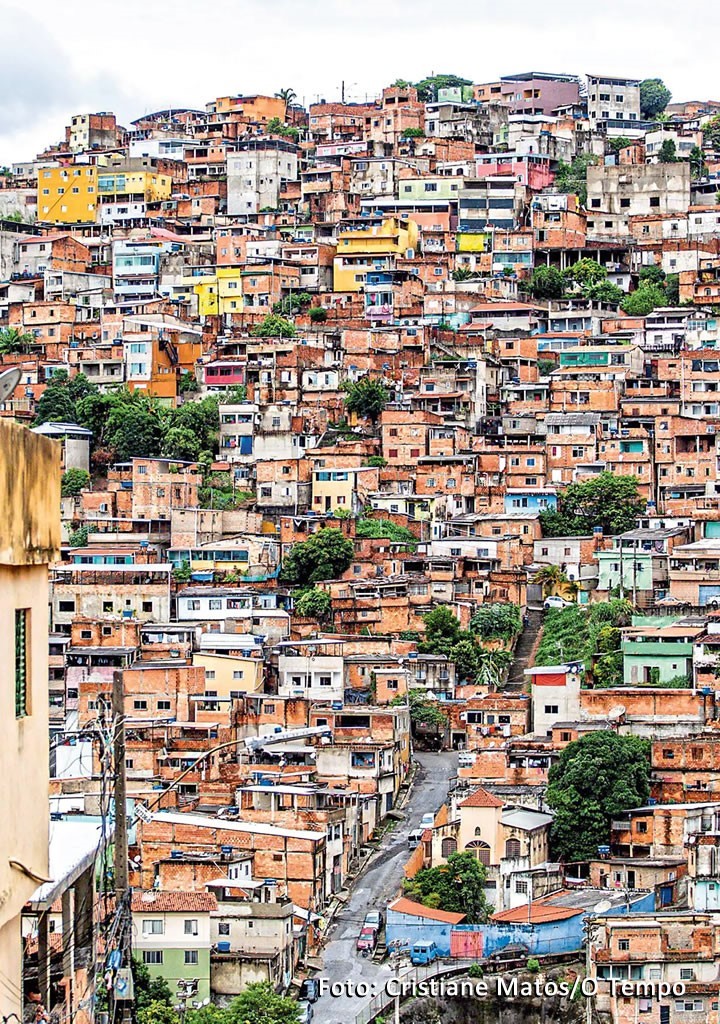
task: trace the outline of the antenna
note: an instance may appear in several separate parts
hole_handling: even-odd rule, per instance
[[[626,712],[625,706],[620,704],[615,706],[608,711],[607,717],[609,721],[616,721],[622,717]]]
[[[597,903],[593,908],[593,913],[598,914],[603,914],[607,912],[612,909],[612,904],[609,900],[605,899]]]
[[[21,381],[22,373],[20,367],[12,367],[0,373],[0,402],[4,402],[12,393]]]

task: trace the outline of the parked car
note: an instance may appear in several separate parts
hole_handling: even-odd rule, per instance
[[[423,815],[420,824],[421,828],[429,828],[433,827],[435,819],[435,813],[430,812]]]
[[[424,829],[420,828],[421,829],[416,829],[410,832],[408,836],[408,848],[412,850],[418,846],[422,840]]]
[[[299,1024],[310,1024],[313,1016],[313,1005],[308,1001],[302,1000],[298,1002],[299,1016],[298,1014]]]
[[[374,950],[377,940],[377,930],[373,927],[363,927],[356,942],[356,949],[364,955],[362,956],[367,956]]]
[[[384,923],[384,916],[382,912],[378,910],[376,911],[371,911],[367,913],[363,924],[363,928],[374,928],[376,932],[379,932]]]
[[[574,602],[568,601],[557,595],[553,595],[546,598],[544,602],[544,609],[562,609],[571,606]]]
[[[410,960],[413,965],[424,965],[432,963],[438,958],[439,954],[437,947],[434,941],[422,941],[414,943],[410,951]]]
[[[300,988],[299,997],[299,1001],[306,1001],[311,1003],[315,1003],[319,997],[319,983],[317,979],[311,978],[304,980]]]

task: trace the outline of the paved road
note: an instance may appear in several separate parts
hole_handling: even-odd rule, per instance
[[[406,817],[389,836],[357,883],[347,904],[336,917],[332,932],[323,954],[324,966],[318,977],[333,983],[356,984],[361,981],[373,986],[378,993],[392,974],[388,965],[376,965],[356,952],[355,943],[366,913],[370,909],[383,909],[397,894],[403,878],[402,868],[409,855],[407,840],[409,832],[418,827],[423,814],[436,811],[446,799],[449,781],[457,772],[457,753],[416,753],[420,766],[406,810]],[[369,999],[352,995],[333,996],[325,993],[314,1006],[313,1024],[352,1024],[355,1015]]]

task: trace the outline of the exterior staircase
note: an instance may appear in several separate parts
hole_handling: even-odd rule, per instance
[[[538,609],[528,609],[527,614],[528,621],[517,641],[514,659],[509,670],[506,685],[508,689],[523,689],[526,682],[524,670],[530,666],[530,660],[534,652],[542,626],[543,612]]]

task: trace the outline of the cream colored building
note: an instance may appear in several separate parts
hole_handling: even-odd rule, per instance
[[[49,806],[48,731],[48,564],[59,558],[60,530],[60,448],[55,442],[13,423],[0,422],[0,493],[3,505],[0,520],[0,661],[5,679],[0,689],[0,947],[0,1018],[17,1013],[22,1020],[22,967],[21,910],[48,873]]]
[[[215,692],[219,698],[229,698],[233,692],[239,691],[253,693],[261,690],[263,682],[263,657],[246,657],[221,654],[196,652],[193,656],[193,664],[205,667],[206,692]]]

